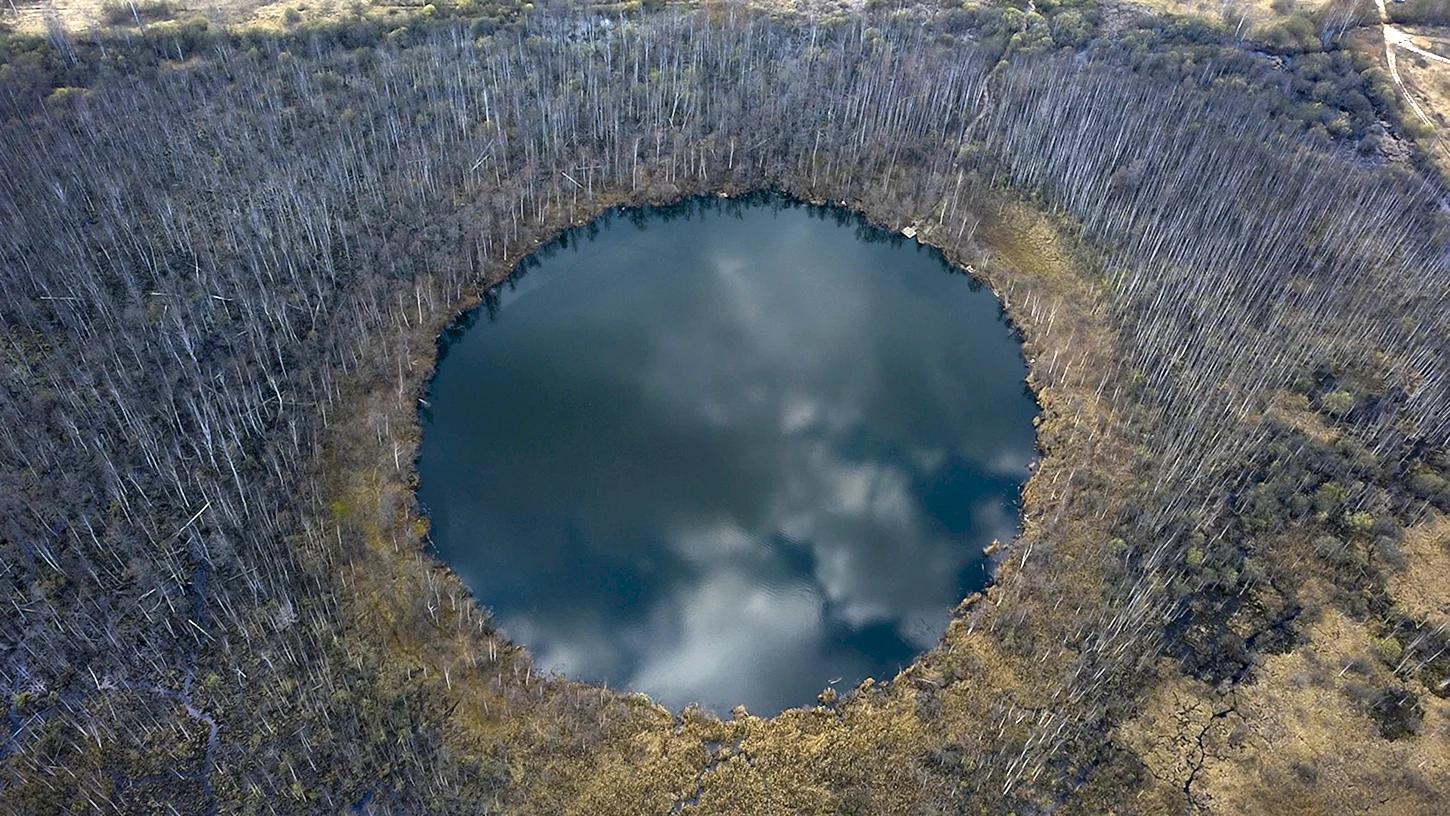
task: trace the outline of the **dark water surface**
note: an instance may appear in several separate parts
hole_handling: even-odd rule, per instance
[[[424,415],[420,498],[431,514],[437,553],[457,570],[511,638],[529,647],[541,670],[646,693],[675,710],[694,701],[723,714],[740,702],[762,716],[812,703],[833,680],[844,691],[868,676],[886,680],[939,640],[954,604],[989,580],[982,547],[1017,531],[1017,498],[1035,448],[1035,404],[1024,388],[1025,364],[994,297],[965,275],[950,272],[937,252],[864,225],[846,214],[762,197],[748,203],[698,199],[675,207],[615,214],[565,236],[490,304],[491,319],[450,331]]]

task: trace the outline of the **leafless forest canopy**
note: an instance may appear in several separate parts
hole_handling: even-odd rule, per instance
[[[1384,547],[1433,505],[1450,512],[1450,282],[1441,190],[1422,176],[1306,139],[1279,115],[1279,95],[1170,79],[1074,53],[1002,55],[902,15],[814,25],[722,10],[627,17],[542,12],[480,40],[465,24],[441,23],[359,48],[335,39],[202,40],[180,59],[38,98],[0,85],[0,707],[0,808],[147,811],[158,801],[184,802],[183,813],[298,807],[298,788],[333,810],[367,799],[410,813],[431,807],[471,812],[502,790],[507,757],[465,761],[442,745],[437,701],[376,683],[376,667],[349,653],[335,584],[353,549],[320,485],[318,442],[354,381],[412,402],[416,342],[540,240],[615,203],[774,187],[805,199],[845,201],[892,225],[923,224],[936,244],[967,254],[979,239],[972,190],[1009,187],[1058,215],[1092,248],[1092,275],[1117,334],[1116,367],[1088,370],[1066,349],[1037,364],[1042,384],[1088,381],[1139,454],[1130,501],[1101,503],[1116,536],[1100,544],[1111,601],[1081,609],[1075,630],[1019,636],[1071,643],[1079,655],[1070,673],[1042,680],[1061,691],[1062,708],[990,738],[963,785],[985,797],[1060,802],[1104,754],[1104,734],[1150,663],[1169,653],[1196,677],[1234,680],[1250,670],[1253,645],[1218,624],[1268,576],[1254,562],[1254,536],[1302,527],[1323,538],[1326,559],[1343,558],[1332,542],[1367,536]],[[1440,680],[1450,673],[1446,633],[1399,621],[1407,651],[1400,670]],[[1345,435],[1329,444],[1273,419],[1269,405],[1296,393]],[[1015,545],[1046,576],[1053,569],[1051,533]],[[1346,586],[1371,586],[1390,560],[1345,568]],[[1107,493],[1106,486],[1069,479],[1060,489]],[[75,44],[55,37],[56,61]]]

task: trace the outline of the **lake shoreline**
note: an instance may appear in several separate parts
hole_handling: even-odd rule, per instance
[[[451,613],[469,623],[441,627],[431,621],[439,605],[472,606],[471,594],[421,543],[427,523],[411,503],[420,430],[415,408],[433,377],[436,355],[419,361],[398,391],[410,395],[390,408],[396,451],[379,451],[390,467],[395,454],[405,466],[382,487],[357,488],[359,477],[381,464],[335,434],[323,450],[331,496],[386,493],[382,506],[414,509],[362,521],[366,555],[341,584],[352,588],[346,603],[361,621],[403,616],[436,631],[429,647],[404,634],[414,625],[394,625],[380,642],[371,623],[354,631],[384,654],[383,666],[408,666],[457,703],[448,727],[464,745],[503,745],[514,756],[529,756],[571,778],[644,791],[683,790],[701,769],[731,760],[705,746],[741,743],[791,763],[813,761],[791,748],[802,736],[863,718],[901,724],[895,711],[916,699],[920,690],[946,686],[957,676],[971,676],[973,692],[952,707],[1006,695],[1024,709],[1044,703],[1053,692],[1030,684],[1010,666],[1022,660],[997,644],[1005,625],[1021,632],[1021,622],[1007,623],[1004,611],[1024,603],[1021,579],[1036,559],[1050,557],[1068,541],[1107,535],[1104,526],[1050,485],[1082,468],[1125,472],[1125,446],[1103,432],[1111,427],[1111,415],[1100,407],[1100,425],[1086,434],[1081,411],[1099,403],[1083,380],[1065,382],[1062,375],[1073,371],[1063,354],[1110,354],[1112,334],[1090,316],[1091,287],[1078,270],[1087,253],[1061,238],[1059,228],[1000,190],[982,194],[995,211],[982,219],[983,249],[944,248],[934,243],[943,228],[924,217],[888,219],[885,211],[861,201],[846,208],[890,233],[918,223],[918,240],[938,247],[957,270],[972,268],[1003,306],[1012,328],[1022,336],[1029,380],[1041,410],[1037,436],[1038,466],[1022,489],[1022,537],[998,553],[997,575],[985,594],[964,599],[940,647],[925,654],[892,681],[870,682],[816,708],[793,709],[769,721],[737,709],[734,719],[721,721],[693,708],[677,715],[638,695],[624,695],[533,673],[525,651],[497,636],[478,613]],[[610,722],[587,763],[556,757],[547,737],[540,743],[530,723],[581,695],[594,695]],[[445,330],[468,311],[484,307],[484,292],[505,284],[518,264],[565,229],[587,225],[592,219],[579,216],[561,221],[488,273],[480,289],[414,330],[412,345],[435,349]],[[667,755],[699,757],[664,773],[656,764],[619,763],[628,753],[603,746],[660,733],[661,762]],[[729,188],[639,199],[604,195],[595,212],[666,205],[697,195],[745,196],[749,191]],[[579,783],[543,790],[518,777],[518,794],[528,801],[548,801]],[[934,737],[917,725],[900,733],[909,743],[924,746],[956,739],[950,732]],[[1073,656],[1065,649],[1038,667],[1047,673]],[[491,654],[492,678],[477,668],[482,653]],[[377,406],[361,393],[354,393],[345,404]],[[363,423],[341,420],[330,427],[340,434]],[[1090,371],[1097,365],[1088,360],[1077,371]],[[1070,558],[1089,564],[1086,551]],[[352,455],[338,456],[341,443]]]
[[[693,701],[722,714],[739,704],[768,715],[813,702],[832,677],[851,688],[867,677],[888,678],[939,641],[953,607],[988,583],[987,548],[1018,533],[1021,489],[1036,453],[1036,402],[1028,396],[1019,332],[1005,328],[1003,304],[933,248],[869,224],[857,214],[767,194],[733,198],[697,196],[666,208],[615,210],[544,245],[478,308],[445,331],[423,415],[419,497],[433,519],[432,545],[544,665],[575,679],[644,691],[676,710]]]

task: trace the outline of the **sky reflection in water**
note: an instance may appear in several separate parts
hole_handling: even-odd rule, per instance
[[[572,235],[501,296],[496,315],[450,340],[425,411],[420,497],[432,515],[434,544],[513,639],[528,646],[543,671],[645,692],[674,710],[694,701],[723,714],[738,702],[763,715],[806,704],[833,679],[844,691],[869,675],[885,680],[938,641],[954,604],[987,581],[982,546],[1016,532],[1016,500],[1034,450],[1034,403],[1024,389],[1025,365],[992,295],[946,269],[938,254],[826,211],[767,200],[747,204],[697,200],[673,209],[612,216]]]

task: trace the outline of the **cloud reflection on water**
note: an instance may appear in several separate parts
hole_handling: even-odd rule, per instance
[[[1013,503],[1033,450],[1032,405],[1020,385],[1025,369],[990,296],[941,271],[938,259],[914,248],[861,242],[846,228],[793,211],[755,207],[734,218],[715,211],[688,221],[655,221],[642,233],[616,221],[597,240],[558,255],[526,278],[528,297],[505,298],[497,323],[478,327],[453,345],[434,386],[432,417],[422,456],[422,498],[435,516],[435,543],[515,639],[529,646],[542,669],[643,691],[673,707],[699,701],[721,712],[742,701],[759,714],[810,703],[831,677],[888,676],[940,637],[952,606],[981,580],[981,546],[1015,531]]]

